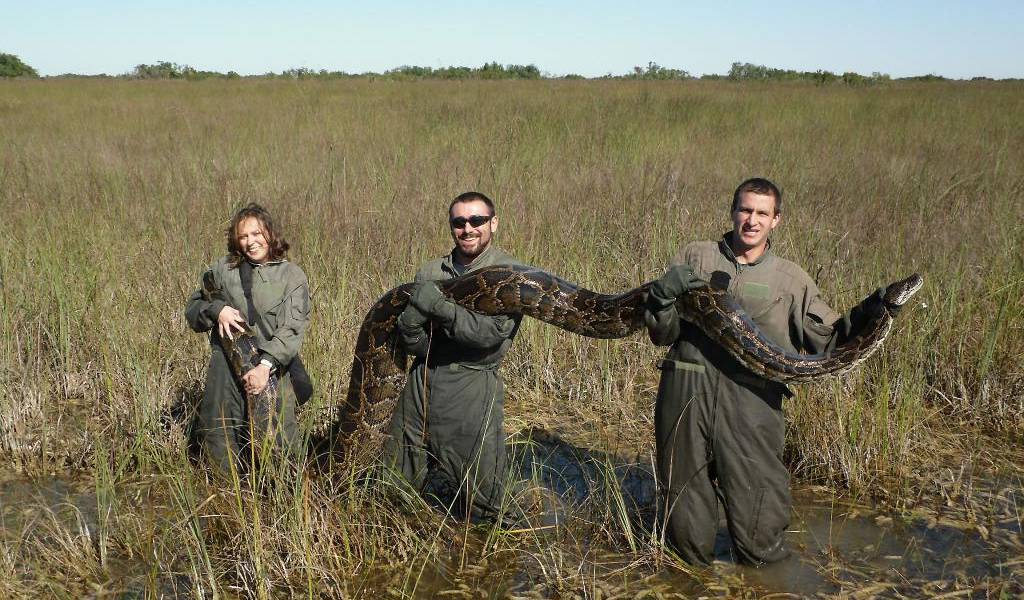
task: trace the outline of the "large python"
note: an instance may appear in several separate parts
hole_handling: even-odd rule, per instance
[[[235,333],[233,338],[217,337],[230,367],[240,385],[243,375],[258,364],[260,359],[256,333],[247,325],[243,325],[243,331]],[[265,387],[260,393],[246,396],[250,424],[259,432],[263,432],[271,424],[273,417],[273,409],[276,405],[279,385],[278,376],[271,374]],[[202,279],[202,292],[204,299],[227,301],[222,289],[217,284],[211,271],[206,271]]]
[[[869,313],[847,342],[827,354],[803,355],[789,353],[763,335],[730,294],[709,285],[683,293],[675,305],[681,317],[699,328],[753,372],[764,378],[785,383],[800,383],[849,371],[874,353],[890,333],[895,313],[924,284],[921,276],[915,274],[888,286],[882,302],[871,305]],[[449,299],[473,311],[489,315],[521,313],[583,336],[608,339],[628,336],[641,328],[648,284],[617,295],[603,295],[579,287],[545,271],[527,266],[493,266],[437,284]],[[405,382],[407,356],[396,344],[396,322],[407,303],[414,284],[405,284],[389,291],[377,301],[364,318],[356,343],[347,397],[339,408],[328,435],[314,442],[318,455],[338,458],[360,452],[374,453],[383,439]]]

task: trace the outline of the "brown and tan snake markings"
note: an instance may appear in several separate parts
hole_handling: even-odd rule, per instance
[[[243,375],[259,362],[259,349],[256,344],[256,335],[247,324],[244,331],[236,333],[234,339],[228,338],[220,338],[220,343],[223,348],[229,364],[235,376],[240,382]],[[250,417],[267,419],[276,405],[276,400],[278,393],[278,377],[272,373],[263,391],[253,396],[246,395]],[[214,280],[212,271],[207,271],[202,278],[202,289],[204,296],[207,300],[216,299],[224,300],[223,293]]]
[[[647,284],[616,295],[600,294],[580,287],[543,270],[527,266],[494,266],[438,284],[445,296],[471,310],[490,315],[520,313],[584,336],[607,339],[626,337],[642,328]],[[893,315],[891,308],[903,306],[924,282],[916,273],[889,286],[884,299],[847,342],[827,354],[801,355],[787,352],[765,337],[729,294],[709,286],[690,291],[679,298],[676,305],[681,317],[697,326],[753,372],[765,378],[784,383],[802,383],[826,376],[843,374],[858,365],[878,349],[892,329]],[[371,457],[377,453],[405,383],[407,356],[396,344],[395,325],[408,300],[412,284],[406,284],[390,290],[377,301],[364,319],[356,343],[346,401],[338,407],[328,436],[313,442],[318,455],[340,459],[344,457]]]

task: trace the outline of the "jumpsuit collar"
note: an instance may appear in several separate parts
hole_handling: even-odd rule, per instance
[[[454,247],[448,255],[443,258],[443,268],[457,278],[460,274],[466,274],[483,267],[489,265],[490,256],[494,251],[493,243],[487,246],[470,264],[464,265],[461,273],[456,268],[456,250]]]
[[[731,244],[733,233],[731,230],[722,235],[722,240],[719,240],[718,245],[720,252],[732,263],[736,266],[740,266],[732,249]],[[745,267],[751,267],[760,264],[766,260],[771,253],[771,241],[769,238],[764,252],[755,261],[741,265]]]

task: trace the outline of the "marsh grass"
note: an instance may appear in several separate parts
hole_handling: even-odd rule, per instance
[[[655,277],[684,242],[718,237],[727,227],[728,198],[737,182],[757,173],[783,185],[786,211],[774,247],[813,275],[834,307],[843,311],[877,287],[916,270],[927,283],[883,350],[852,376],[801,388],[788,406],[787,457],[798,479],[909,511],[950,490],[927,477],[943,468],[995,463],[1007,448],[1019,448],[1024,416],[1024,302],[1024,201],[1024,97],[1018,84],[902,84],[856,89],[779,84],[608,82],[168,82],[16,81],[0,83],[0,209],[5,218],[0,243],[0,457],[33,478],[68,469],[88,475],[98,508],[93,522],[36,524],[22,542],[0,544],[0,592],[9,597],[75,596],[87,589],[143,589],[148,595],[301,596],[425,595],[453,590],[514,589],[502,579],[564,595],[660,588],[652,574],[675,563],[660,552],[656,533],[634,530],[614,493],[607,508],[558,526],[553,534],[507,534],[469,529],[401,491],[364,484],[367,475],[354,466],[323,480],[281,475],[268,490],[243,480],[216,481],[189,460],[182,430],[161,417],[198,397],[209,351],[205,338],[187,331],[182,306],[206,265],[223,253],[223,229],[232,210],[249,200],[265,203],[282,222],[313,288],[315,310],[302,353],[317,383],[317,396],[300,417],[307,432],[344,396],[356,331],[368,306],[387,289],[410,279],[417,265],[449,249],[443,209],[457,192],[478,188],[498,201],[501,245],[520,258],[599,291],[623,290]],[[657,350],[641,339],[595,342],[528,321],[505,362],[507,430],[541,428],[612,456],[650,457]],[[600,547],[618,549],[626,563],[608,568],[591,559]],[[711,592],[741,587],[695,576]]]

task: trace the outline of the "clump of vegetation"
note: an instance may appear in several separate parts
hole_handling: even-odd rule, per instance
[[[32,67],[25,63],[17,56],[13,54],[4,53],[0,53],[0,78],[28,77],[35,78],[39,76],[37,71]]]
[[[223,73],[213,71],[199,70],[187,65],[182,65],[166,61],[160,61],[153,64],[138,64],[128,76],[134,79],[177,79],[194,81],[208,79],[237,79],[241,77],[234,71]]]
[[[824,85],[824,84],[841,83],[848,85],[864,85],[891,81],[890,75],[876,72],[866,76],[853,72],[846,72],[839,75],[826,70],[818,70],[813,72],[774,68],[748,63],[734,62],[725,78],[735,81],[806,81]]]
[[[797,82],[694,81],[683,85],[638,84],[632,81],[421,82],[383,86],[357,79],[333,82],[267,81],[249,87],[216,80],[183,89],[156,81],[59,81],[0,85],[0,215],[0,460],[12,471],[44,481],[61,471],[78,484],[82,509],[42,508],[0,544],[0,597],[76,597],[134,590],[251,597],[467,594],[483,586],[504,594],[611,596],[677,592],[680,579],[694,585],[693,595],[760,596],[741,580],[692,577],[661,551],[656,534],[635,528],[616,503],[551,529],[505,532],[468,527],[375,480],[359,465],[326,477],[279,476],[277,485],[214,480],[190,461],[181,422],[168,417],[201,395],[209,343],[184,325],[183,304],[205,266],[223,252],[223,220],[241,203],[257,200],[279,215],[313,289],[314,317],[302,352],[319,390],[301,416],[306,431],[322,425],[330,408],[344,397],[356,334],[365,312],[384,291],[411,278],[417,265],[450,249],[444,213],[452,196],[472,188],[497,200],[502,221],[498,243],[520,258],[599,291],[626,290],[657,276],[684,242],[717,238],[728,226],[726,207],[736,182],[755,174],[783,185],[787,209],[772,246],[815,276],[833,307],[845,309],[879,286],[918,271],[927,281],[883,349],[850,376],[800,388],[787,404],[787,460],[797,480],[884,510],[887,518],[954,522],[974,543],[1002,554],[1000,576],[942,574],[942,593],[976,589],[1012,598],[1024,584],[1024,550],[1019,531],[1020,432],[1024,426],[1024,305],[1020,304],[1024,221],[1024,94],[1019,83],[902,83],[870,88]],[[585,339],[527,320],[505,363],[507,428],[553,431],[575,445],[650,464],[658,350],[642,337],[611,341]],[[893,570],[882,590],[915,590]],[[859,574],[843,591],[870,587]],[[828,582],[836,572],[828,563],[819,570]]]
[[[694,78],[690,73],[684,70],[663,67],[654,62],[649,62],[646,67],[635,66],[632,74],[625,76],[628,79],[651,80],[686,80]]]

